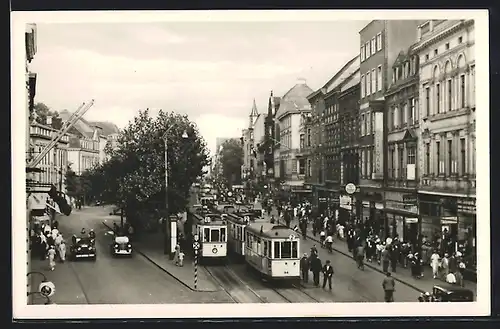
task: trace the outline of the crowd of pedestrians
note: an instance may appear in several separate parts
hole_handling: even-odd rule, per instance
[[[66,250],[67,252],[66,242],[58,228],[58,222],[54,221],[52,225],[45,223],[35,226],[31,231],[31,246],[34,256],[42,260],[48,260],[49,269],[52,271],[56,268],[56,261],[64,262],[66,259]]]

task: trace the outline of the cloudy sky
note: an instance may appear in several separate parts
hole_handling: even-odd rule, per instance
[[[38,23],[38,51],[31,67],[32,71],[38,73],[36,101],[43,102],[55,110],[66,109],[75,110],[81,102],[94,98],[95,104],[84,117],[90,120],[107,120],[123,128],[139,109],[164,109],[186,113],[196,123],[212,151],[214,151],[216,137],[237,137],[248,124],[248,115],[255,97],[259,112],[267,112],[267,100],[271,89],[279,97],[296,84],[297,78],[304,78],[312,89],[318,89],[346,62],[359,52],[359,31],[368,21],[305,22],[211,22],[123,23]]]

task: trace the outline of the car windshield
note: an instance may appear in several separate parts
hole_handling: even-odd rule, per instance
[[[80,241],[79,239],[78,244],[89,244],[91,243],[91,239],[89,238],[80,238]]]

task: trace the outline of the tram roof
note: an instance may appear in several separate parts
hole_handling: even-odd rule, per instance
[[[292,235],[297,237],[297,233],[291,229],[287,227],[282,225],[272,224],[268,222],[253,222],[246,226],[246,230],[255,234],[258,235],[270,238],[288,239]]]

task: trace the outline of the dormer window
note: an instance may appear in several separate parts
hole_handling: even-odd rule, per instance
[[[431,28],[431,24],[430,23],[432,22],[428,21],[427,22],[421,25],[419,29],[420,29],[421,36],[425,35],[426,33],[430,32]]]

